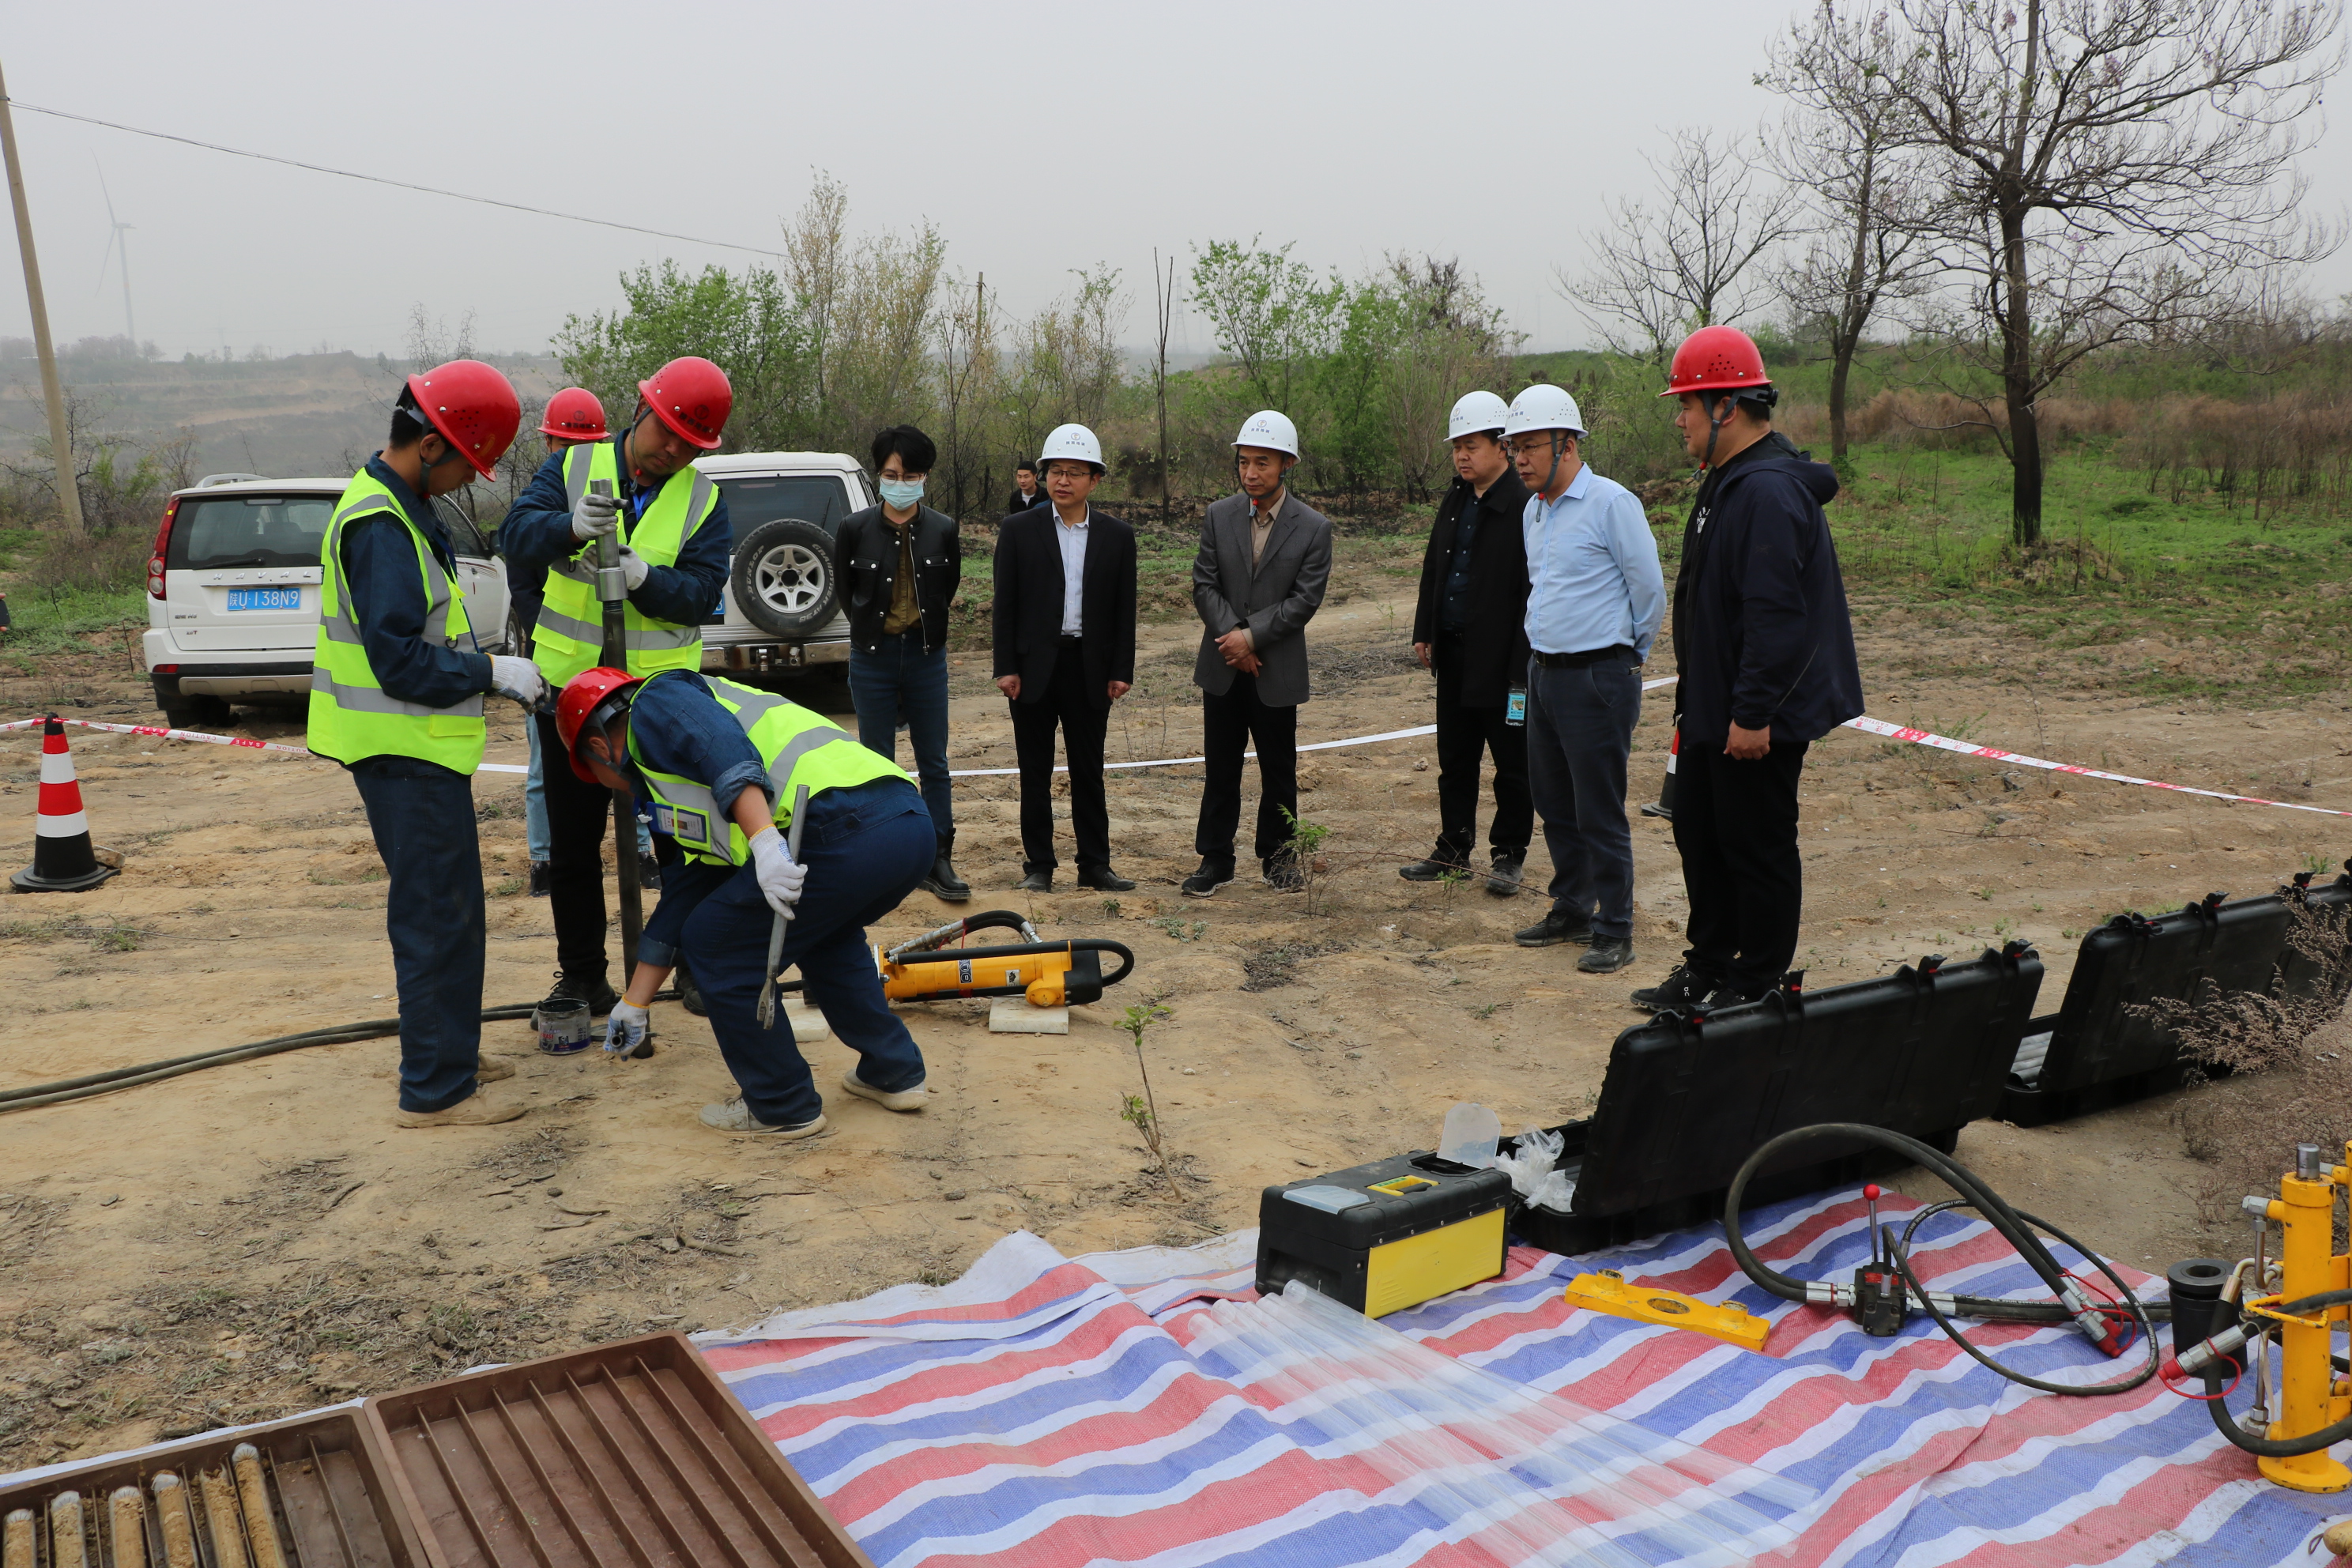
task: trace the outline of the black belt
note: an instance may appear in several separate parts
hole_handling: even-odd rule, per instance
[[[1069,646],[1081,645],[1083,640],[1082,636],[1076,635],[1065,634],[1058,637],[1059,645]]]
[[[1552,668],[1583,668],[1601,662],[1633,662],[1635,658],[1634,649],[1625,645],[1614,645],[1604,648],[1569,653],[1549,653],[1535,649],[1531,654],[1533,661],[1541,667]]]

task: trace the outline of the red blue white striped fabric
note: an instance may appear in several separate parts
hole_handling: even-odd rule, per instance
[[[1448,1540],[1407,1489],[1309,1451],[1254,1391],[1187,1348],[1209,1300],[1251,1299],[1252,1232],[1196,1247],[1064,1257],[1026,1233],[1005,1238],[951,1287],[900,1287],[859,1302],[782,1315],[744,1337],[702,1336],[704,1352],[783,1452],[883,1568],[1255,1565],[1496,1564],[1480,1540]],[[2196,1405],[2151,1384],[2119,1397],[2067,1399],[2027,1393],[1977,1365],[1920,1318],[1897,1340],[1871,1340],[1840,1313],[1778,1302],[1744,1279],[1714,1226],[1573,1259],[1515,1247],[1506,1276],[1382,1321],[1441,1352],[1806,1485],[1822,1500],[1800,1517],[1788,1568],[1922,1568],[2158,1563],[2315,1568],[2304,1548],[2351,1500],[2294,1495],[2263,1482]],[[1775,1325],[1762,1356],[1685,1332],[1566,1310],[1560,1290],[1574,1273],[1601,1268],[1759,1313]],[[1862,1198],[1846,1191],[1752,1214],[1750,1242],[1785,1271],[1811,1279],[1846,1275],[1867,1253]],[[1919,1262],[1938,1289],[2039,1296],[2039,1283],[1982,1223],[1947,1214],[1923,1226]],[[2132,1364],[2105,1361],[2072,1329],[1973,1325],[1979,1344],[2040,1376],[2098,1383]]]

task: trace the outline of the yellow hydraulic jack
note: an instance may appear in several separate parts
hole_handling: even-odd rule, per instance
[[[2352,1186],[2352,1145],[2347,1145],[2345,1164],[2326,1164],[2319,1145],[2300,1144],[2294,1170],[2281,1179],[2279,1198],[2247,1197],[2242,1205],[2256,1219],[2256,1256],[2239,1269],[2245,1294],[2237,1303],[2240,1323],[2177,1352],[2166,1373],[2203,1373],[2216,1425],[2231,1441],[2256,1457],[2261,1474],[2277,1484],[2306,1493],[2336,1492],[2352,1487],[2352,1470],[2327,1455],[2330,1445],[2352,1436],[2352,1384],[2337,1372],[2333,1336],[2347,1323],[2352,1300],[2347,1256],[2333,1253],[2336,1189]],[[2219,1400],[2225,1361],[2254,1370],[2257,1404],[2243,1425],[2229,1416]],[[2277,1418],[2268,1419],[2264,1338],[2275,1335],[2282,1350]],[[2266,1224],[2275,1220],[2283,1231],[2277,1289],[2270,1289]]]

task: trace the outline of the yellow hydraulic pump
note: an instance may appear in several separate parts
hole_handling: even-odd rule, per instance
[[[1041,942],[1029,923],[1015,911],[990,910],[960,920],[887,949],[878,946],[873,951],[887,997],[894,1002],[1021,995],[1036,1007],[1097,1002],[1105,987],[1123,980],[1134,966],[1131,951],[1115,941],[1082,938],[1053,942]],[[976,931],[1002,927],[1016,931],[1026,940],[1019,944],[942,951],[944,944]],[[1107,975],[1102,969],[1101,953],[1117,955],[1121,966]]]

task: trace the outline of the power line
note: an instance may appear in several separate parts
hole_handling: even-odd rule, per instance
[[[33,105],[21,100],[8,99],[12,109],[308,171],[528,214],[772,258],[781,257],[781,251],[664,231],[609,219],[567,213],[317,164],[295,159],[227,146],[178,134],[131,126],[89,116]]]

